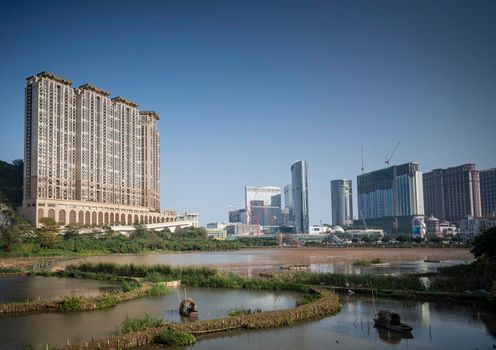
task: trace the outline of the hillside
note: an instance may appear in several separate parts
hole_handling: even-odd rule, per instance
[[[4,203],[13,208],[16,208],[22,204],[22,200],[23,174],[23,160],[15,160],[10,164],[0,160],[0,203]]]

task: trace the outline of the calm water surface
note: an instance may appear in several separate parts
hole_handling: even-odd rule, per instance
[[[35,276],[4,276],[0,278],[0,302],[9,302],[31,300],[35,299],[50,300],[56,299],[66,295],[91,297],[99,295],[111,288],[117,286],[118,284],[106,281],[85,280]]]
[[[282,265],[293,264],[304,264],[310,266],[310,270],[318,272],[347,273],[357,274],[364,273],[392,273],[415,272],[429,272],[436,271],[438,267],[468,262],[472,260],[472,256],[467,249],[455,248],[388,248],[384,249],[374,248],[280,248],[276,249],[250,249],[237,251],[215,252],[199,252],[134,255],[116,255],[89,257],[64,262],[62,265],[84,262],[102,262],[146,264],[167,264],[184,266],[189,265],[208,265],[250,276],[269,271],[279,271]],[[371,260],[375,258],[380,258],[390,263],[390,266],[380,268],[353,266],[353,262],[358,259]],[[435,259],[443,262],[437,263],[425,263],[424,259]]]
[[[49,313],[7,318],[0,318],[0,349],[23,349],[27,344],[31,344],[38,348],[45,346],[48,342],[58,345],[65,345],[68,339],[72,342],[79,340],[88,340],[94,335],[98,337],[107,336],[116,330],[127,315],[134,316],[149,313],[171,321],[180,322],[187,322],[187,319],[182,319],[178,313],[178,290],[174,289],[170,294],[164,296],[148,297],[121,303],[112,308],[102,310],[70,313]],[[230,309],[242,306],[253,309],[272,310],[293,307],[299,294],[291,292],[277,292],[216,289],[188,288],[186,292],[188,297],[194,298],[199,307],[199,319],[206,319],[226,316]],[[180,289],[181,297],[184,297],[184,289]]]
[[[200,338],[195,345],[185,348],[197,350],[230,349],[244,350],[263,349],[271,350],[281,349],[290,350],[323,349],[481,349],[493,349],[493,344],[496,344],[496,316],[478,308],[435,303],[408,302],[380,299],[375,302],[377,309],[390,309],[400,313],[404,322],[414,326],[413,339],[406,339],[397,334],[372,327],[372,318],[375,312],[371,298],[342,296],[343,309],[338,315],[286,328],[257,331],[241,331],[231,332],[219,337],[212,336]],[[166,349],[156,345],[140,347],[140,350]]]

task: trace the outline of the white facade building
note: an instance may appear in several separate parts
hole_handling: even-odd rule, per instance
[[[61,224],[107,225],[162,222],[170,219],[160,215],[159,180],[159,137],[156,122],[159,118],[155,112],[139,112],[137,104],[121,97],[109,98],[110,93],[87,84],[75,89],[71,87],[72,82],[47,72],[28,77],[25,92],[25,159],[23,204],[21,212],[32,224],[37,225],[42,217],[51,217]]]

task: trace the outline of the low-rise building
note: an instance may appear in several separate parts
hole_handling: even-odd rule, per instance
[[[256,225],[239,223],[231,223],[225,228],[228,236],[234,236],[238,237],[247,236],[262,236],[263,232],[260,225]]]
[[[488,229],[496,226],[496,218],[487,218],[468,216],[460,221],[460,226],[459,230],[461,238],[465,240],[469,240],[479,235]]]
[[[227,237],[227,233],[225,229],[208,228],[206,229],[207,233],[207,237],[216,239],[221,240],[225,240]]]
[[[431,215],[430,217],[425,220],[427,236],[429,238],[440,237],[442,236],[440,228],[440,220]]]
[[[188,221],[192,223],[192,225],[191,226],[196,228],[199,227],[199,214],[194,212],[181,212],[176,214],[176,221]]]
[[[331,233],[331,228],[327,226],[320,226],[314,225],[310,227],[309,234],[312,235],[327,234]]]

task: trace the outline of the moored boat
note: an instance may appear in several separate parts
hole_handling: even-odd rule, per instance
[[[374,325],[377,327],[381,327],[395,332],[409,334],[414,328],[406,324],[402,323],[399,314],[388,310],[380,310],[374,318]]]

